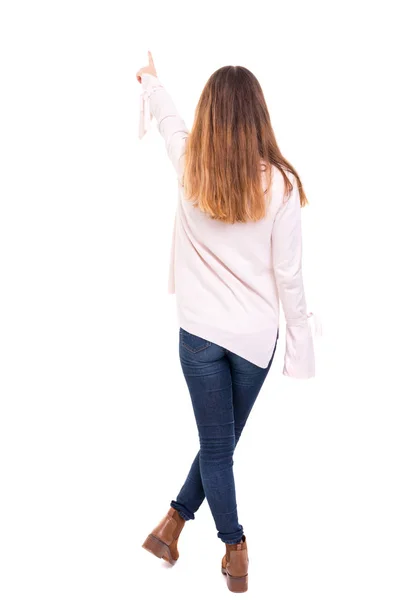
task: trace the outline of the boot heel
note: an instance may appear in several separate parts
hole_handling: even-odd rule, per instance
[[[159,558],[164,558],[169,562],[173,563],[171,555],[168,546],[154,536],[150,534],[142,545],[143,548],[150,552],[154,555]]]
[[[241,577],[233,577],[227,573],[226,572],[227,578],[227,584],[228,588],[231,592],[235,592],[239,593],[242,592],[246,592],[248,589],[248,575]]]

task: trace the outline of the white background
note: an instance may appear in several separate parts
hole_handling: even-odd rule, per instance
[[[324,336],[316,341],[317,378],[305,382],[282,377],[284,334],[273,366],[234,455],[239,515],[248,539],[250,563],[248,597],[275,600],[400,599],[399,455],[399,172],[398,65],[395,61],[398,33],[393,2],[129,2],[118,1],[2,2],[0,16],[1,103],[0,212],[0,462],[0,594],[3,600],[174,598],[229,597],[219,564],[224,551],[206,501],[181,535],[179,561],[172,569],[140,548],[146,536],[163,517],[180,488],[199,445],[194,417],[179,362],[175,298],[167,294],[168,260],[177,192],[175,174],[155,125],[141,142],[138,138],[139,85],[134,76],[152,50],[159,76],[190,127],[201,90],[213,71],[226,64],[241,64],[254,72],[263,88],[280,148],[299,172],[311,205],[304,210],[304,275],[309,308],[320,314]]]

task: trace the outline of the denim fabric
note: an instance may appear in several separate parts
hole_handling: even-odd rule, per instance
[[[194,519],[196,513],[206,496],[220,538],[225,543],[238,543],[243,537],[243,526],[239,524],[238,517],[233,469],[233,454],[251,410],[267,375],[273,360],[279,335],[279,330],[270,362],[266,368],[262,368],[224,348],[192,334],[181,328],[179,334],[179,350],[181,365],[189,390],[199,435],[200,449],[193,462],[186,480],[175,500],[171,501],[170,505],[177,510],[185,520]]]

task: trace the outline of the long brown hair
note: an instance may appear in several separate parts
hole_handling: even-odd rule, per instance
[[[308,202],[302,187],[300,178],[293,166],[283,157],[279,149],[271,123],[269,113],[261,86],[252,72],[241,66],[224,66],[213,73],[208,80],[202,92],[196,108],[194,122],[186,144],[185,163],[183,178],[183,184],[186,198],[191,201],[194,197],[194,204],[213,218],[229,223],[253,221],[257,221],[265,217],[269,201],[265,196],[260,173],[260,163],[265,164],[269,182],[271,182],[272,165],[276,166],[282,174],[285,182],[285,193],[289,195],[293,186],[284,170],[288,170],[295,176],[299,189],[301,206],[305,206]]]

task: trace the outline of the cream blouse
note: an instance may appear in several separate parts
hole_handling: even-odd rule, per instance
[[[167,91],[158,78],[146,73],[142,75],[142,92],[140,99],[139,138],[144,136],[154,117],[177,175],[177,201],[171,251],[168,292],[176,294],[178,322],[181,327],[189,332],[221,346],[264,368],[268,365],[274,348],[279,322],[279,300],[282,305],[286,322],[286,341],[283,374],[295,378],[309,378],[315,375],[313,333],[309,320],[313,313],[307,313],[302,274],[301,210],[299,192],[294,176],[286,171],[294,187],[289,197],[284,200],[284,180],[279,170],[273,166],[271,198],[267,217],[257,222],[227,224],[210,218],[185,198],[182,183],[186,143],[189,131]]]

